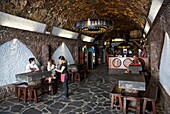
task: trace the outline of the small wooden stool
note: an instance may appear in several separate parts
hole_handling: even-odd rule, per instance
[[[69,79],[72,83],[74,80],[73,72],[69,72],[68,75],[69,75]]]
[[[49,94],[54,95],[57,91],[57,82],[54,80],[50,81],[52,82],[45,82],[47,94]],[[51,88],[51,90],[48,89]]]
[[[122,100],[121,95],[122,89],[120,88],[118,88],[118,84],[115,84],[115,85],[111,93],[112,96],[111,101],[111,108],[113,108],[114,104],[114,99],[117,98],[118,98],[119,102],[120,109],[122,110]]]
[[[33,98],[34,96],[34,102],[37,103],[38,101],[37,90],[41,88],[41,86],[39,85],[30,85],[28,86],[29,98],[30,102]],[[32,94],[33,92],[33,96]]]
[[[143,114],[145,114],[146,110],[146,106],[148,101],[152,102],[152,110],[153,114],[156,114],[156,105],[155,107],[156,102],[155,104],[157,97],[158,87],[151,85],[150,84],[146,91],[143,97],[144,98],[143,107]]]
[[[13,86],[14,84],[15,90],[15,95],[17,98],[18,94],[18,87],[16,86],[21,85],[28,85],[28,83],[26,82],[15,82],[17,83],[12,83]]]
[[[80,73],[79,72],[75,72],[74,75],[74,80],[77,81],[77,80],[80,81]]]
[[[80,75],[82,75],[84,79],[87,78],[87,73],[85,69],[80,69],[79,71]]]
[[[132,101],[136,101],[137,102],[136,105],[136,114],[140,114],[140,101],[142,97],[138,94],[140,93],[128,93],[124,92],[123,94],[122,92],[122,96],[124,100],[123,101],[124,104],[123,109],[123,113],[126,114],[127,106],[127,100]]]
[[[28,86],[26,85],[17,85],[16,87],[18,90],[18,94],[17,92],[18,96],[17,94],[18,98],[18,102],[20,102],[20,98],[21,98],[23,92],[24,98],[24,103],[26,103],[27,99],[27,94],[28,94],[27,90]]]

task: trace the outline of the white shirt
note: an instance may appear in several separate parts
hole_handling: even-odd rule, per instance
[[[49,71],[53,70],[55,67],[53,64],[51,65],[48,64],[47,69]]]
[[[26,72],[29,72],[33,69],[39,69],[37,65],[35,64],[27,64],[26,67]]]

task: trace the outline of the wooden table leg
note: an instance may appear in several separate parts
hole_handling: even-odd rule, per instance
[[[136,110],[136,114],[140,114],[140,99],[137,99],[137,103]]]
[[[153,114],[156,114],[155,101],[152,100],[151,103],[152,101],[152,106]]]
[[[143,114],[145,114],[146,107],[147,101],[148,100],[144,99],[143,104],[143,112],[142,110]]]
[[[19,87],[18,89],[18,102],[20,102],[21,93],[21,89]]]
[[[118,96],[120,109],[122,110],[122,101],[121,96]]]
[[[24,97],[24,101],[26,104],[27,98],[27,89],[25,88],[23,89]]]
[[[38,90],[34,89],[34,101],[36,104],[38,100],[37,95],[37,91]]]
[[[126,98],[124,96],[124,99],[123,104],[124,102],[123,107],[123,113],[126,114]]]
[[[112,95],[111,104],[111,108],[113,108],[114,102],[114,95]]]

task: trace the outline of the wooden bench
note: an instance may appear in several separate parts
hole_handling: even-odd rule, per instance
[[[120,108],[122,111],[122,100],[121,95],[122,89],[120,88],[118,88],[118,84],[115,84],[115,85],[112,91],[111,92],[111,108],[112,108],[117,105],[114,105],[114,101],[117,97],[118,99]]]
[[[143,105],[143,114],[145,114],[146,110],[146,106],[148,101],[150,101],[152,104],[152,110],[153,114],[156,114],[156,108],[155,104],[156,106],[156,101],[157,97],[158,87],[157,87],[153,85],[149,85],[143,97],[144,100]]]

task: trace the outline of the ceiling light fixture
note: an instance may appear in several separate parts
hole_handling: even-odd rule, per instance
[[[120,43],[117,47],[117,48],[126,49],[132,48],[132,44],[131,46],[128,42],[124,42]]]
[[[82,20],[76,23],[75,24],[75,28],[79,30],[79,31],[83,33],[96,34],[103,33],[107,31],[107,30],[111,30],[113,26],[111,25],[113,25],[111,20],[101,19],[98,18],[94,12],[93,12],[91,16],[91,17],[86,20]]]

